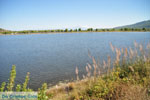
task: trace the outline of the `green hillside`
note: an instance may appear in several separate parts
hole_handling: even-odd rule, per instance
[[[140,29],[144,28],[148,28],[146,29],[150,28],[150,20],[145,21],[139,22],[134,24],[128,25],[123,26],[115,27],[116,29],[125,28],[139,28],[137,29],[141,28]]]

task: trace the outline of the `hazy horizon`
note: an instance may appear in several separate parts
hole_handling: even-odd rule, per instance
[[[122,0],[116,0],[115,2],[110,0],[101,1],[99,0],[81,0],[83,1],[78,0],[74,1],[64,0],[43,0],[12,0],[14,1],[8,0],[1,0],[0,3],[0,28],[3,28],[9,30],[34,30],[55,29],[76,28],[82,27],[80,28],[111,28],[119,26],[127,25],[136,23],[142,21],[149,20],[150,16],[149,10],[150,6],[149,7],[150,1],[148,0],[127,0],[123,2]]]

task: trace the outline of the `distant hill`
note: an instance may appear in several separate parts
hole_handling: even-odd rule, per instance
[[[0,32],[4,32],[9,31],[1,28],[0,28]]]
[[[150,28],[150,20],[146,20],[148,21],[144,21],[133,24],[129,25],[121,26],[117,27],[113,27],[116,29],[127,28],[141,28],[139,29],[146,28]]]
[[[0,32],[3,32],[5,30],[1,28],[0,27]]]

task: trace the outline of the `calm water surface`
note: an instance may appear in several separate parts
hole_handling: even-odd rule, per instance
[[[76,66],[78,66],[80,71],[79,72],[80,74],[84,73],[84,70],[86,63],[91,62],[91,61],[88,56],[88,50],[90,51],[92,55],[98,58],[103,59],[111,52],[110,48],[109,43],[112,42],[112,44],[120,48],[122,47],[126,47],[130,46],[133,47],[133,42],[135,41],[139,43],[141,43],[145,45],[150,41],[150,32],[107,32],[103,33],[88,33],[84,34],[78,33],[66,34],[68,33],[62,34],[46,34],[18,35],[6,35],[0,36],[0,84],[4,81],[8,81],[9,75],[9,73],[13,64],[16,65],[16,72],[17,70],[16,81],[18,83],[23,83],[27,72],[31,72],[30,76],[29,87],[33,89],[38,89],[36,88],[41,87],[42,82],[46,82],[53,85],[61,81],[75,79],[75,73],[74,71]]]

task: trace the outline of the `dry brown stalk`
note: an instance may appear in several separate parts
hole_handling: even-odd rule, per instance
[[[98,74],[99,75],[101,75],[101,69],[99,67]]]
[[[150,43],[147,44],[147,49],[149,49],[150,47]]]
[[[90,74],[90,68],[89,70],[88,66],[86,66],[87,76],[88,77],[90,77],[91,72]]]
[[[76,72],[77,80],[79,80],[78,69],[78,67],[76,67],[75,74]]]
[[[134,70],[132,66],[130,66],[128,67],[130,71],[134,72]]]
[[[134,52],[134,56],[138,55],[137,49],[135,48]]]
[[[93,63],[94,73],[93,73],[96,78],[96,71],[98,66],[97,65],[95,58],[93,57],[92,61],[93,59]]]
[[[112,51],[114,52],[114,48],[115,49],[111,42],[110,41],[110,46]]]
[[[139,48],[140,52],[143,52],[143,47],[140,43]]]
[[[85,75],[82,75],[83,79],[87,78],[85,76]]]
[[[115,61],[116,65],[118,65],[120,61],[121,52],[120,51],[117,47],[116,50],[116,60]]]
[[[110,71],[111,61],[111,57],[109,55],[107,58],[107,64],[108,68],[107,73],[111,72]]]
[[[128,51],[126,47],[125,50],[124,57],[126,58],[128,55]]]
[[[134,54],[134,52],[130,46],[129,50],[130,48],[130,56],[129,56],[131,60],[133,58]]]
[[[106,69],[106,65],[107,67],[105,60],[103,60],[103,68]]]
[[[88,62],[87,65],[91,71],[92,67]]]
[[[124,53],[124,49],[122,47],[121,52],[122,53]]]
[[[92,58],[90,50],[88,50],[88,54],[89,58]]]
[[[138,44],[135,40],[134,43],[135,48],[138,48]]]
[[[89,72],[88,66],[86,66],[86,71]]]

